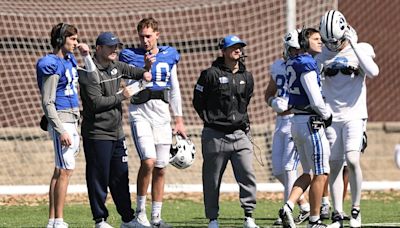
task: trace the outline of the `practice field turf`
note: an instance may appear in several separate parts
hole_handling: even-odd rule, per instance
[[[45,195],[33,200],[31,195],[27,201],[22,197],[9,197],[0,197],[0,227],[45,227],[47,220],[47,203]],[[400,227],[400,199],[399,192],[381,192],[367,193],[363,194],[362,207],[362,211],[363,227]],[[166,200],[163,207],[162,216],[169,223],[175,227],[207,227],[208,221],[204,217],[204,208],[202,202],[201,196],[190,197],[186,194],[182,194],[181,197],[177,195]],[[220,216],[219,221],[221,227],[242,227],[243,221],[243,215],[236,194],[231,195],[227,197],[223,196],[220,205]],[[81,202],[74,200],[68,201],[65,211],[65,219],[69,224],[71,228],[78,227],[94,227],[91,217],[90,208],[86,200],[82,198]],[[277,216],[278,211],[282,204],[279,198],[267,196],[258,200],[257,207],[254,216],[259,227],[271,227]],[[119,227],[120,223],[120,219],[112,202],[110,199],[108,205],[110,216],[108,220],[115,227]],[[345,206],[346,212],[349,213],[350,209],[350,202],[346,199]],[[147,208],[148,215],[151,207],[149,204]],[[305,227],[306,223],[303,223],[301,227]]]

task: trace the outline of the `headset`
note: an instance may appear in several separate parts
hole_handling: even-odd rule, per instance
[[[223,38],[219,41],[218,45],[219,49],[223,49],[223,48],[225,44],[224,38]]]
[[[309,41],[307,35],[307,31],[309,30],[303,27],[300,33],[299,34],[299,41],[300,47],[304,49],[305,50],[307,50],[309,47]]]
[[[68,26],[68,24],[62,23],[57,36],[56,41],[58,47],[62,47],[65,43],[65,33]]]

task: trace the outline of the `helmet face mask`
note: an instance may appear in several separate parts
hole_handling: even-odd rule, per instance
[[[170,158],[169,163],[175,167],[179,169],[183,169],[187,168],[193,164],[195,158],[195,154],[196,152],[195,147],[193,143],[189,138],[185,139],[180,135],[176,135],[174,136],[175,142],[171,145],[170,154]]]
[[[344,34],[348,26],[347,22],[343,14],[338,11],[334,10],[330,10],[324,14],[321,19],[320,26],[319,30],[320,30],[321,37],[328,49],[332,50],[330,51],[335,51],[340,47],[343,42]]]

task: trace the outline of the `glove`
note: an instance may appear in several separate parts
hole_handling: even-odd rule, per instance
[[[278,113],[280,113],[286,111],[288,108],[288,103],[287,99],[285,99],[281,97],[276,97],[271,101],[271,105],[272,109]]]
[[[40,128],[44,131],[47,131],[48,124],[48,120],[44,114],[41,118],[40,122],[39,126],[40,124]]]
[[[331,126],[332,122],[332,117],[333,119],[332,113],[328,119],[323,119],[324,125],[326,129],[328,127]]]
[[[363,152],[364,154],[364,152],[367,147],[367,135],[365,131],[363,133],[363,138],[361,152]]]
[[[353,45],[357,44],[358,40],[358,37],[356,32],[352,26],[351,28],[350,24],[346,29],[344,33],[343,37],[349,41],[351,45]]]

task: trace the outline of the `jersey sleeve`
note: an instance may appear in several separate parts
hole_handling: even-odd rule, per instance
[[[273,80],[276,81],[276,76],[279,75],[285,75],[285,65],[283,60],[282,59],[278,59],[271,65],[270,70],[270,74]]]
[[[143,55],[139,55],[134,49],[123,49],[120,54],[119,57],[119,61],[124,62],[137,67],[143,67],[144,65],[144,59]]]
[[[57,60],[53,58],[49,57],[45,57],[38,61],[37,68],[37,73],[43,76],[50,76],[56,74],[61,75],[61,73],[59,69]]]
[[[374,57],[376,56],[373,48],[369,43],[358,43],[357,45],[363,52],[364,53],[372,58],[376,58]]]
[[[301,64],[303,67],[303,71],[301,72],[307,72],[314,71],[319,72],[316,61],[310,56],[307,56],[301,59]]]

